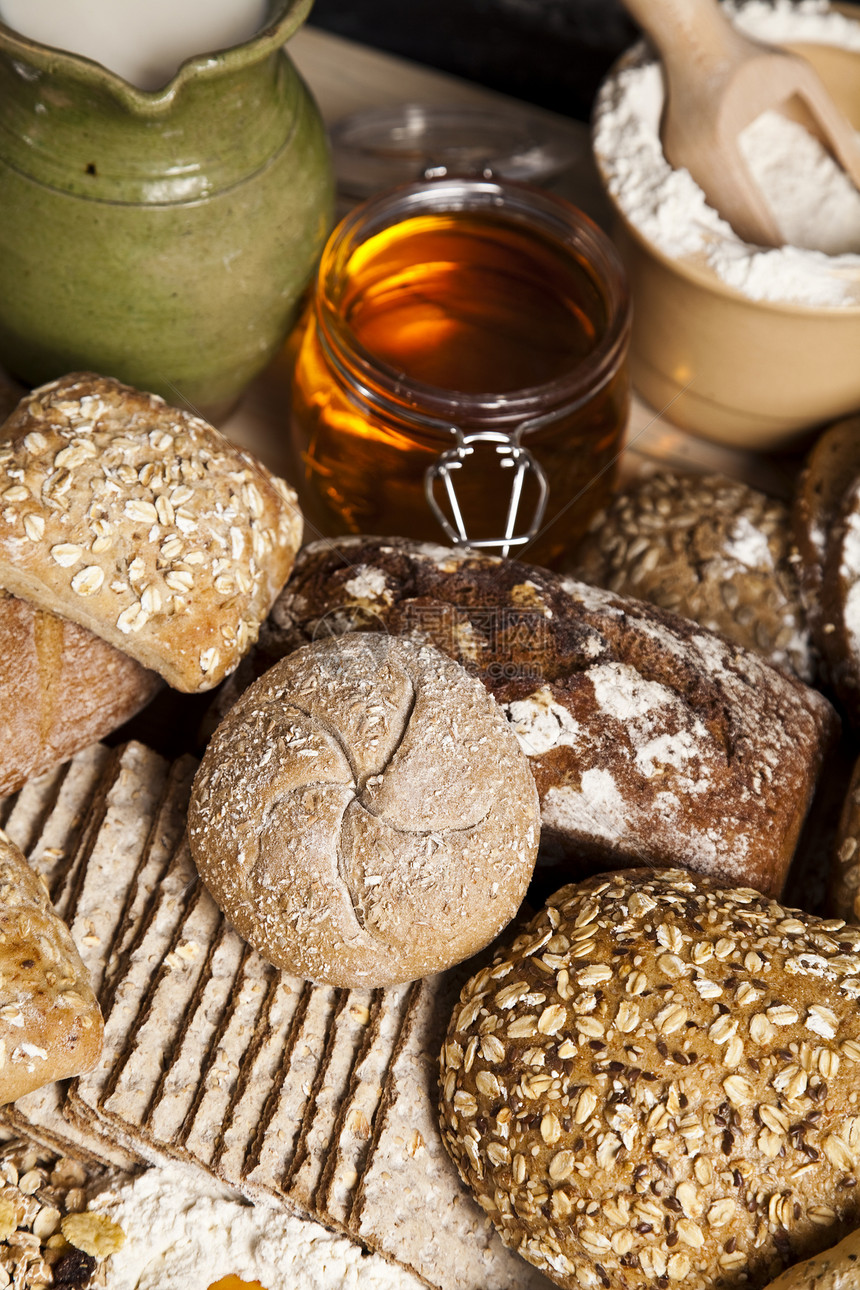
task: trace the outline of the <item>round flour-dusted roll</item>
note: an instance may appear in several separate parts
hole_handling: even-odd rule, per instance
[[[444,969],[477,952],[498,934],[518,911],[533,869],[539,838],[539,807],[529,764],[498,706],[477,679],[432,647],[372,633],[322,641],[302,648],[275,665],[247,690],[213,735],[195,782],[189,814],[189,844],[204,882],[235,927],[267,959],[295,975],[340,986],[388,986]]]
[[[830,1246],[860,1220],[860,928],[790,910],[750,889],[722,889],[709,879],[681,870],[627,870],[559,889],[535,919],[463,988],[440,1057],[442,1135],[461,1174],[507,1243],[568,1290],[733,1290],[761,1288],[786,1266]]]

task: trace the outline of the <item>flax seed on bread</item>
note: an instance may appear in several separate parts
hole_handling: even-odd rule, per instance
[[[256,637],[259,625],[288,576],[301,535],[301,519],[292,489],[199,418],[109,378],[74,373],[28,394],[5,424],[0,449],[0,586],[41,608],[77,622],[184,691],[209,690],[231,671]]]

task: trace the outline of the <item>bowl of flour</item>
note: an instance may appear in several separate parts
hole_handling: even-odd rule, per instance
[[[687,171],[671,169],[658,138],[664,91],[660,60],[643,41],[623,56],[607,76],[595,101],[593,143],[597,165],[616,217],[613,232],[629,275],[635,310],[630,359],[634,386],[649,404],[675,423],[713,440],[758,450],[781,448],[803,439],[811,429],[860,408],[860,193],[813,135],[798,122],[775,111],[765,113],[744,130],[740,142],[749,169],[775,215],[786,242],[781,248],[764,248],[744,243],[710,205]],[[733,21],[750,36],[801,52],[813,63],[839,106],[860,132],[860,24],[823,0],[753,0],[725,6]]]

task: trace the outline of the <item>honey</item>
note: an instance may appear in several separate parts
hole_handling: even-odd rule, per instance
[[[208,1290],[265,1290],[259,1281],[248,1282],[234,1275],[230,1274],[220,1279],[208,1287]]]
[[[456,180],[413,185],[363,205],[341,224],[327,246],[295,364],[291,432],[302,505],[310,524],[324,534],[355,532],[390,534],[444,541],[459,533],[476,545],[546,563],[558,562],[609,495],[629,409],[629,388],[624,361],[630,331],[627,289],[610,243],[585,217],[561,200],[517,184]],[[546,492],[546,510],[533,537],[523,537]]]

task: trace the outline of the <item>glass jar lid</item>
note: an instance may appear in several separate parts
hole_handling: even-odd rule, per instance
[[[355,113],[336,122],[330,132],[338,188],[344,196],[359,198],[405,183],[449,175],[546,182],[572,164],[576,156],[576,141],[532,111],[470,106],[451,107],[416,103],[407,103]]]

